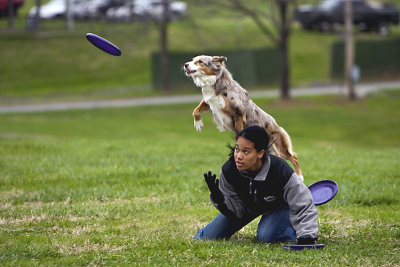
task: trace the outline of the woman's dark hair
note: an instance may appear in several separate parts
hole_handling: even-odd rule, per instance
[[[250,141],[254,143],[255,148],[257,152],[264,150],[267,152],[269,147],[269,136],[265,130],[264,128],[257,126],[248,126],[238,133],[236,137],[236,141],[239,137],[243,137]],[[233,157],[235,148],[230,145],[226,146],[231,150],[229,156]]]

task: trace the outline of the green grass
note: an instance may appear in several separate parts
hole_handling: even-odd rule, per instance
[[[396,266],[400,261],[400,199],[398,193],[400,185],[400,128],[399,89],[351,103],[345,99],[334,97],[300,98],[284,103],[269,99],[256,99],[257,104],[270,113],[292,136],[295,151],[298,153],[307,185],[322,179],[334,179],[339,185],[339,195],[329,203],[319,207],[320,242],[326,245],[324,250],[296,252],[285,251],[280,244],[262,244],[255,241],[257,221],[250,224],[228,241],[197,242],[192,239],[197,230],[215,217],[217,212],[209,202],[207,189],[201,174],[208,170],[217,172],[227,157],[226,143],[233,143],[232,133],[218,133],[209,113],[204,115],[205,127],[201,134],[193,129],[191,113],[194,104],[44,113],[0,115],[0,266],[60,265],[75,266],[99,265],[103,266],[130,265],[239,266],[243,265],[262,266]]]

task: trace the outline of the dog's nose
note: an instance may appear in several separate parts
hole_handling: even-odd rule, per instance
[[[186,68],[188,68],[189,64],[187,63],[185,63],[184,66]]]

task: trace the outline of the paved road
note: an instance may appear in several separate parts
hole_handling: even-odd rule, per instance
[[[172,96],[160,97],[132,98],[128,99],[106,100],[81,101],[75,102],[64,102],[37,104],[14,105],[6,106],[0,106],[0,114],[15,113],[27,113],[47,111],[57,111],[75,109],[91,109],[98,108],[121,107],[141,106],[152,105],[166,105],[184,103],[193,103],[201,101],[201,95],[199,91],[199,94],[193,95]],[[328,86],[301,88],[293,88],[290,94],[294,97],[301,96],[324,95],[347,95],[347,90],[345,86],[335,85]],[[358,96],[362,97],[372,92],[394,88],[400,88],[400,81],[392,81],[390,82],[385,82],[362,84],[358,84],[356,88]],[[251,98],[275,98],[279,96],[279,90],[270,90],[250,91],[249,94]]]

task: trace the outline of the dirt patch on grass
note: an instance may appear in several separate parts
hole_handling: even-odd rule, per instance
[[[339,106],[346,106],[355,104],[361,106],[359,107],[364,107],[365,101],[365,99],[363,98],[358,98],[354,100],[352,100],[348,97],[339,95],[341,96],[336,96],[331,99],[330,104],[333,104]]]
[[[84,253],[97,252],[106,252],[110,253],[120,251],[126,249],[127,247],[126,245],[118,246],[119,245],[102,244],[94,243],[87,239],[82,243],[68,244],[56,242],[53,245],[57,248],[60,253],[70,255],[80,255]]]
[[[11,225],[15,226],[16,225],[30,223],[34,222],[38,222],[46,220],[48,220],[48,215],[46,214],[39,214],[41,215],[37,215],[23,216],[19,218],[0,218],[0,225]]]
[[[355,219],[349,214],[344,214],[337,211],[331,210],[324,210],[323,213],[325,215],[318,217],[318,223],[321,229],[321,235],[322,235],[329,239],[334,238],[348,238],[352,236],[366,228],[370,227],[372,220],[368,219]]]
[[[15,198],[18,198],[24,195],[25,192],[23,190],[14,188],[12,190],[6,191],[1,192],[0,200],[7,200]],[[4,204],[6,204],[5,202]]]

